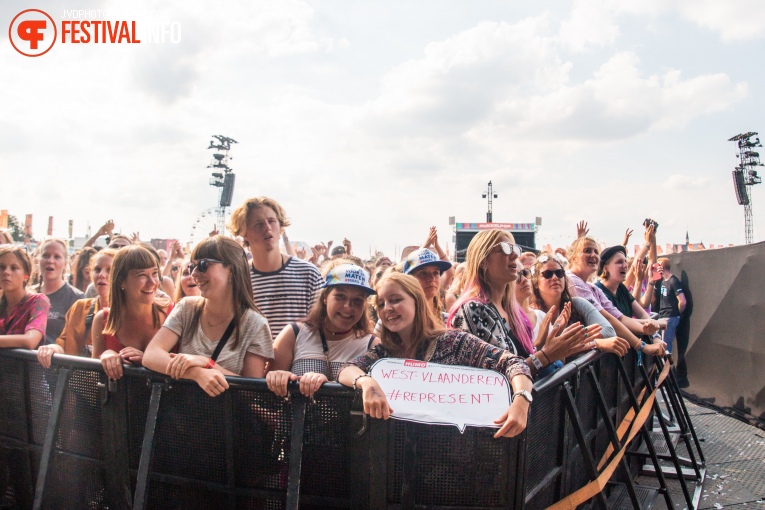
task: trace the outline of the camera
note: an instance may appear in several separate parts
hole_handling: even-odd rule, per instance
[[[649,226],[653,225],[654,229],[654,232],[658,230],[659,224],[655,220],[648,218],[646,218],[643,223],[644,227],[648,228]]]

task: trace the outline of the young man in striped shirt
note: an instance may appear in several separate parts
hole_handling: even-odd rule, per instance
[[[304,319],[310,311],[323,284],[319,271],[313,264],[281,253],[279,249],[279,239],[290,224],[282,207],[273,199],[266,197],[255,197],[247,200],[231,214],[230,230],[235,235],[242,236],[252,255],[250,271],[254,297],[256,304],[268,321],[274,339],[288,323]]]

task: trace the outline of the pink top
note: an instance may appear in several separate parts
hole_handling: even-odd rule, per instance
[[[624,314],[617,309],[604,293],[596,286],[590,283],[584,281],[577,275],[570,271],[566,271],[566,276],[570,284],[569,289],[571,291],[572,297],[577,296],[585,299],[591,303],[598,311],[604,310],[618,320]]]
[[[0,334],[5,335],[14,335],[23,334],[30,330],[34,329],[40,331],[44,337],[47,325],[47,321],[50,305],[49,299],[43,294],[38,294],[29,294],[23,298],[21,302],[6,312],[0,319]]]

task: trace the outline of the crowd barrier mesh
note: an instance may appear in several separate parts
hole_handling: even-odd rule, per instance
[[[123,380],[109,383],[98,361],[56,355],[52,369],[41,368],[33,351],[1,350],[0,355],[0,489],[3,493],[2,508],[148,508],[153,509],[236,508],[254,509],[311,508],[511,508],[544,509],[591,481],[594,467],[612,443],[613,431],[633,405],[627,385],[638,395],[645,385],[634,351],[624,358],[592,352],[566,365],[554,375],[536,383],[527,431],[512,440],[493,438],[494,429],[468,427],[462,434],[455,426],[435,426],[392,420],[385,422],[364,417],[357,393],[334,383],[325,384],[314,399],[304,399],[294,387],[288,400],[275,396],[261,379],[229,378],[230,388],[217,398],[210,398],[193,382],[172,380],[141,368],[126,367]],[[624,483],[636,473],[640,462],[630,457],[611,481]],[[601,507],[611,488],[590,502]]]

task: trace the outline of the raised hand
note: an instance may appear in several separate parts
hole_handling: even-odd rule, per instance
[[[633,233],[632,229],[627,228],[625,232],[625,234],[621,246],[627,247],[630,238]]]
[[[113,220],[109,218],[105,224],[100,227],[98,231],[98,235],[101,236],[106,235],[111,236],[115,226]]]
[[[588,224],[586,221],[583,220],[578,223],[577,224],[577,238],[583,237],[587,235],[589,233]]]

